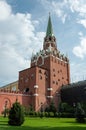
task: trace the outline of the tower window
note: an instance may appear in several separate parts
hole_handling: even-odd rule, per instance
[[[44,75],[48,76],[48,74],[45,70]]]
[[[55,77],[56,77],[55,73],[54,76]]]
[[[25,88],[24,92],[29,92],[29,88]]]
[[[40,74],[40,79],[42,79],[42,76]]]
[[[56,85],[58,85],[58,82],[56,80]]]
[[[55,82],[56,81],[53,81],[53,85]]]
[[[50,42],[51,41],[51,37],[49,37]]]
[[[42,73],[41,69],[40,71],[39,69],[39,73]]]

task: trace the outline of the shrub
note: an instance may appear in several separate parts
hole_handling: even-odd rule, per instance
[[[34,116],[36,117],[40,116],[38,115],[39,113],[38,112],[34,112]]]
[[[48,112],[45,112],[45,117],[48,117]]]
[[[85,113],[83,109],[82,108],[80,103],[77,103],[76,110],[76,114],[75,112],[76,117],[76,121],[80,123],[84,123],[85,121]]]
[[[40,112],[40,118],[43,118],[44,116],[44,112]]]
[[[49,112],[49,117],[54,117],[54,112]]]
[[[20,103],[16,101],[11,108],[9,112],[9,118],[8,116],[9,120],[8,123],[9,125],[18,126],[22,125],[24,121],[24,112],[23,108],[20,104]]]

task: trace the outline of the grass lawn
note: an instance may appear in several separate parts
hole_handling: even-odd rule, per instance
[[[9,126],[7,121],[9,120],[6,118],[0,117],[0,130],[86,130],[86,124],[80,124],[75,122],[75,119],[67,118],[59,118],[61,119],[55,118],[41,118],[43,119],[37,118],[25,118],[25,121],[23,125],[21,126]]]

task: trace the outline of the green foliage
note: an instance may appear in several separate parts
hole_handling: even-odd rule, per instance
[[[85,113],[83,109],[82,108],[80,103],[77,103],[76,110],[76,114],[75,112],[76,117],[76,121],[80,123],[84,123],[85,121]]]
[[[50,106],[48,107],[46,107],[45,112],[45,117],[56,117],[56,108],[54,102],[51,102]]]
[[[48,117],[48,112],[45,112],[45,117]]]
[[[67,103],[61,103],[59,107],[59,114],[58,112],[60,118],[61,117],[68,118],[75,117],[75,110],[74,106],[70,105]]]
[[[29,108],[29,116],[31,117],[35,116],[36,113],[35,112],[32,105],[30,105]]]
[[[60,110],[58,111],[63,112],[70,113],[74,113],[74,109],[72,105],[71,107],[68,103],[61,103],[60,106]]]
[[[46,107],[45,112],[51,112],[56,113],[56,109],[54,103],[52,101],[49,107]]]
[[[24,115],[27,116],[29,115],[29,108],[23,107],[24,111]]]
[[[53,102],[52,101],[49,107],[49,112],[51,112],[55,113],[56,111],[56,110],[55,106]]]
[[[54,117],[54,113],[53,112],[49,112],[49,117]]]
[[[35,111],[34,113],[34,111],[29,111],[29,115],[30,117],[34,116]]]
[[[11,108],[9,112],[9,118],[8,116],[9,120],[8,123],[9,125],[18,126],[22,125],[24,121],[24,112],[23,108],[20,104],[20,103],[16,101]]]
[[[81,103],[81,105],[85,112],[85,118],[86,116],[86,102],[82,102],[84,103]]]

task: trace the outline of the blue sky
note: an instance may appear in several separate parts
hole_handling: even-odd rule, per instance
[[[33,51],[35,53],[41,49],[42,49],[44,35],[45,36],[49,14],[49,12],[51,13],[51,17],[53,26],[54,34],[56,36],[58,49],[64,54],[68,56],[70,60],[70,64],[71,82],[75,82],[81,80],[85,80],[86,78],[86,25],[86,1],[84,0],[0,0],[0,86],[2,86],[11,82],[18,80],[18,73],[19,71],[24,69],[30,67],[30,59]]]

